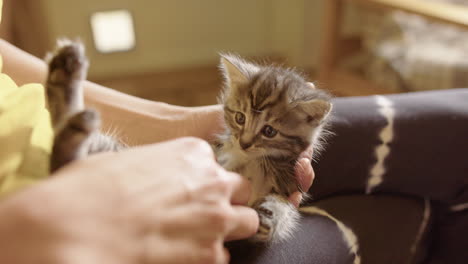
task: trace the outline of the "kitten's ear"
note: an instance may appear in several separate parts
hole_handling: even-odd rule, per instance
[[[330,102],[318,99],[314,99],[314,100],[307,101],[299,103],[299,107],[305,112],[306,112],[308,116],[307,118],[307,122],[315,122],[319,123],[327,117],[332,109],[332,105]]]
[[[315,89],[316,89],[316,85],[315,87],[314,83],[310,82],[307,82],[307,84],[310,88]]]
[[[248,79],[246,75],[239,67],[234,64],[240,60],[238,59],[228,55],[221,55],[220,67],[230,87],[235,87],[240,84],[245,83],[249,80]]]

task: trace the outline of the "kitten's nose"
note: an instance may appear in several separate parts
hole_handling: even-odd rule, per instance
[[[251,145],[252,147],[253,142],[252,141],[248,142],[244,142],[241,138],[241,140],[239,140],[239,143],[242,149],[245,150],[249,148]]]

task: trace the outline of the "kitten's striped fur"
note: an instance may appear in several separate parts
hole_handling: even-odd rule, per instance
[[[256,209],[260,217],[260,229],[252,240],[259,241],[281,240],[287,238],[291,233],[299,216],[298,211],[287,201],[287,197],[296,191],[302,191],[296,179],[294,167],[301,153],[311,145],[318,143],[321,132],[331,108],[330,97],[327,93],[315,88],[313,84],[306,82],[304,78],[294,70],[271,66],[261,66],[247,62],[239,57],[231,55],[222,55],[220,67],[225,77],[224,91],[220,97],[219,102],[224,105],[224,115],[226,126],[225,132],[219,136],[215,149],[219,162],[227,169],[237,172],[251,180],[253,191],[249,205]],[[277,132],[271,139],[263,133],[268,125]]]

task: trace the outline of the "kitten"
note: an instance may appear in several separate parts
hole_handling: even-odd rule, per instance
[[[260,218],[259,230],[251,240],[261,242],[272,242],[284,240],[291,236],[299,216],[299,212],[287,199],[289,195],[296,191],[304,192],[297,181],[294,168],[300,154],[311,145],[317,144],[331,108],[330,97],[327,93],[315,88],[313,84],[306,82],[302,76],[293,70],[270,66],[259,66],[232,55],[222,55],[220,66],[225,79],[224,90],[218,102],[224,105],[225,132],[218,137],[214,148],[219,163],[228,170],[234,171],[246,177],[252,183],[252,194],[248,204],[256,210]]]
[[[225,78],[224,89],[219,102],[224,105],[226,129],[218,138],[215,149],[218,162],[227,169],[239,173],[251,181],[253,189],[249,204],[258,212],[260,219],[259,231],[251,240],[264,242],[271,241],[280,241],[289,237],[299,217],[297,209],[288,202],[287,197],[295,191],[303,192],[295,177],[294,166],[300,154],[311,144],[315,146],[319,141],[321,132],[331,108],[330,98],[328,94],[316,88],[293,70],[270,66],[259,66],[245,61],[238,57],[222,54],[221,68]],[[50,164],[52,172],[74,160],[83,158],[92,153],[107,151],[117,151],[127,146],[110,136],[100,133],[100,120],[98,112],[84,107],[82,82],[86,79],[88,64],[82,43],[66,41],[58,41],[58,47],[49,60],[49,74],[45,85],[52,124],[55,132],[54,144]]]

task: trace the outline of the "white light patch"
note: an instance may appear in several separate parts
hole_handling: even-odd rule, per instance
[[[393,126],[395,113],[395,110],[393,106],[393,102],[385,97],[381,96],[376,96],[376,101],[379,108],[379,113],[387,120],[387,124],[380,132],[379,137],[382,143],[375,148],[375,153],[377,160],[373,167],[371,168],[370,173],[370,177],[367,183],[366,193],[370,194],[373,188],[380,184],[383,180],[383,176],[386,171],[384,164],[385,160],[389,154],[390,150],[389,143],[393,140],[394,134],[394,130]]]
[[[353,231],[347,226],[343,223],[325,211],[317,207],[313,206],[309,206],[305,207],[302,207],[298,210],[309,215],[320,215],[325,217],[331,220],[336,223],[337,227],[339,228],[342,233],[343,237],[349,248],[350,252],[354,255],[354,259],[353,264],[361,264],[361,258],[359,254],[359,245],[357,237]]]
[[[133,20],[131,13],[127,10],[116,10],[114,11],[98,12],[91,15],[91,25],[95,46],[98,51],[104,53],[127,51],[135,47],[135,36]]]
[[[468,208],[468,203],[462,203],[464,204],[460,204],[454,205],[450,207],[451,211],[457,212],[460,211],[467,210]]]

